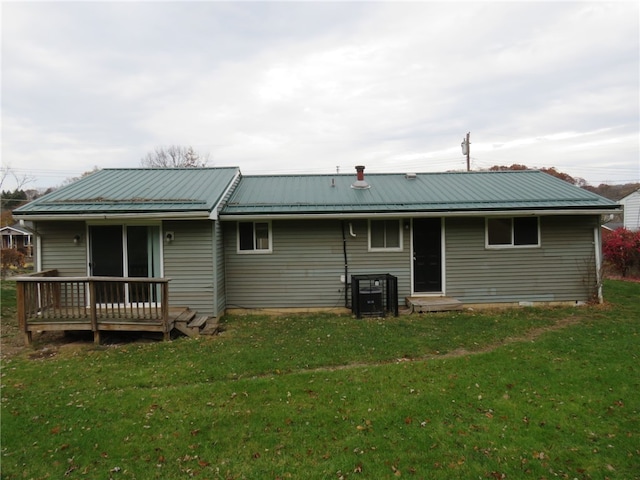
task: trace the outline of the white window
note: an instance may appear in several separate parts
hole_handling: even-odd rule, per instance
[[[369,220],[369,251],[388,251],[402,251],[402,234],[401,221],[396,219],[397,220]]]
[[[270,222],[238,222],[238,253],[269,253],[272,251],[271,232],[271,226]]]
[[[486,246],[492,248],[517,247],[537,247],[540,245],[539,222],[539,217],[498,217],[494,218],[487,218],[486,223]]]

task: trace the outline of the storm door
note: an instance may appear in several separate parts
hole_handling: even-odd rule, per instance
[[[440,218],[422,218],[413,220],[413,289],[415,294],[426,293],[442,293],[442,227]]]

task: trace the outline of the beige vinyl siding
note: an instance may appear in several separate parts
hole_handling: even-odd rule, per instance
[[[215,315],[214,294],[214,263],[213,230],[212,221],[204,220],[200,221],[163,221],[163,232],[172,231],[175,239],[169,243],[165,242],[163,247],[164,267],[164,276],[170,278],[169,287],[169,297],[171,306],[181,306],[188,307],[204,315]]]
[[[340,278],[345,272],[341,221],[337,220],[283,220],[272,222],[272,253],[238,254],[237,249],[237,222],[224,223],[226,267],[226,289],[227,307],[233,308],[324,307],[345,307],[345,285]],[[344,221],[349,275],[377,273],[387,273],[400,276],[399,281],[402,289],[408,291],[409,285],[409,245],[407,235],[403,236],[404,246],[403,252],[368,252],[367,233],[367,220],[351,221],[356,238],[350,235],[348,222]]]
[[[40,250],[42,257],[42,270],[57,269],[60,276],[70,277],[75,276],[87,276],[87,242],[85,222],[80,221],[76,222],[37,222],[34,227],[37,234],[37,239],[40,243]],[[75,235],[80,235],[80,241],[76,244],[74,240]]]
[[[556,301],[588,301],[594,292],[595,278],[595,261],[594,228],[599,224],[596,216],[540,217],[541,245],[537,248],[485,249],[485,218],[446,218],[446,294],[467,303],[493,303],[529,301],[533,302]]]

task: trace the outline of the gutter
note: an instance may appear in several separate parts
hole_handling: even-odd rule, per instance
[[[290,214],[282,213],[219,214],[218,219],[222,221],[244,221],[253,219],[268,220],[301,220],[313,218],[330,219],[349,219],[370,218],[374,216],[378,218],[387,218],[410,217],[416,218],[451,217],[459,217],[478,216],[482,217],[493,216],[541,216],[564,215],[597,215],[621,213],[622,209],[618,207],[613,208],[561,209],[556,210],[546,209],[493,210],[451,211],[405,211],[379,212],[373,211],[358,213],[316,213],[312,212],[304,213],[294,213]]]
[[[210,219],[210,211],[179,212],[163,212],[119,213],[98,213],[86,214],[82,213],[48,214],[43,213],[35,214],[15,214],[14,218],[27,221],[61,221],[68,220],[75,221],[98,220],[119,220],[142,219]]]

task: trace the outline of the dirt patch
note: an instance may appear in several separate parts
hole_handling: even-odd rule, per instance
[[[25,354],[31,360],[45,360],[60,355],[72,355],[77,352],[84,350],[102,348],[111,348],[134,343],[138,343],[162,341],[162,334],[155,335],[147,333],[127,332],[102,332],[101,337],[101,342],[99,346],[93,342],[93,332],[33,332],[31,346],[26,346],[24,342],[24,335],[19,330],[15,321],[3,319],[1,326],[0,347],[0,357],[4,360]]]
[[[41,359],[50,358],[56,355],[60,349],[68,349],[78,341],[72,335],[61,332],[35,332],[32,337],[33,341],[32,345],[28,347],[24,345],[24,335],[18,330],[17,325],[13,329],[10,323],[3,319],[2,324],[2,335],[0,341],[0,356],[3,360],[27,353],[29,358],[34,359]]]

